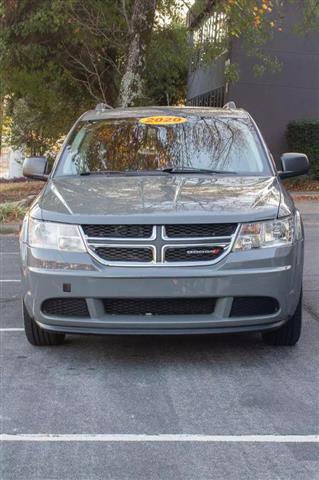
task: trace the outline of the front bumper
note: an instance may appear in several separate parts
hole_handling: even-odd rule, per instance
[[[216,265],[201,267],[106,267],[98,263],[88,254],[61,254],[56,258],[56,252],[33,249],[22,245],[22,272],[23,298],[28,312],[42,328],[58,332],[104,334],[194,334],[254,331],[262,331],[278,328],[294,313],[299,299],[302,278],[303,258],[303,242],[298,242],[294,246],[262,249],[253,251],[231,253]],[[197,298],[216,298],[213,314],[187,315],[111,315],[105,313],[102,298]],[[275,298],[279,304],[279,309],[270,315],[259,315],[239,317],[230,317],[233,298],[241,296],[265,296]],[[41,308],[44,301],[51,298],[69,298],[79,297],[86,299],[89,313],[88,317],[57,316],[44,314]],[[70,285],[71,292],[64,292],[62,286],[66,283]]]

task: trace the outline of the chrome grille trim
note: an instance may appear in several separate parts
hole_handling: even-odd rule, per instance
[[[213,265],[221,261],[224,257],[230,253],[237,237],[240,228],[240,224],[238,224],[234,234],[228,237],[213,237],[209,238],[203,237],[181,238],[167,238],[165,235],[165,225],[153,226],[152,233],[152,237],[147,239],[145,238],[128,239],[120,238],[100,238],[87,237],[80,226],[80,231],[88,252],[94,259],[100,263],[108,266],[131,267],[173,267],[179,267],[202,266]],[[188,247],[193,248],[200,247],[222,247],[224,250],[222,254],[213,260],[203,261],[165,261],[165,250],[168,248],[186,248]],[[107,261],[100,257],[94,250],[99,247],[122,248],[138,248],[151,249],[153,253],[151,262],[115,261]],[[152,243],[149,243],[151,239]]]
[[[87,245],[89,249],[89,253],[99,262],[105,265],[112,266],[148,266],[156,264],[156,249],[154,245],[140,244],[126,244],[120,243],[116,244],[108,243],[103,243],[96,244],[88,242]],[[152,261],[148,262],[120,261],[111,261],[105,260],[98,255],[95,251],[94,246],[110,248],[137,248],[151,250],[152,252]]]

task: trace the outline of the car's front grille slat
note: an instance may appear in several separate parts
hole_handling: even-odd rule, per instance
[[[153,299],[145,298],[105,298],[103,301],[105,312],[106,314],[117,315],[184,315],[189,315],[212,314],[215,306],[215,298],[157,298]]]
[[[237,228],[237,224],[231,223],[224,224],[179,224],[165,225],[165,232],[167,238],[202,238],[223,237],[227,237],[233,235]]]
[[[82,225],[83,233],[89,238],[116,238],[121,239],[134,238],[138,239],[149,238],[152,236],[153,229],[153,225],[128,225],[124,224],[116,225],[94,224],[90,225],[86,224],[87,225]]]
[[[198,246],[194,246],[182,247],[168,247],[165,251],[165,262],[205,262],[212,261],[218,258],[224,251],[223,247],[206,246],[204,247]]]
[[[120,247],[99,247],[95,249],[95,253],[104,260],[112,262],[137,262],[148,263],[153,261],[153,253],[151,249],[146,247],[145,248],[129,247]]]

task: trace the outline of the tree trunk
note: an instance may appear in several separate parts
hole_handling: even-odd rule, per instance
[[[121,107],[133,106],[143,94],[143,76],[145,65],[145,58],[146,50],[150,40],[154,19],[157,0],[135,0],[130,28],[129,44],[127,62],[125,72],[121,81],[118,103]]]
[[[0,154],[1,156],[2,148],[2,138],[3,130],[4,112],[4,98],[1,94],[0,97]]]

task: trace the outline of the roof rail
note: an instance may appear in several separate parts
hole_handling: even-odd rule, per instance
[[[230,101],[226,103],[223,107],[225,109],[235,109],[237,108],[235,103],[234,101]]]
[[[95,110],[95,111],[102,112],[106,110],[109,110],[113,108],[109,105],[105,103],[100,103],[96,105]]]

